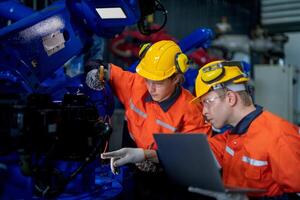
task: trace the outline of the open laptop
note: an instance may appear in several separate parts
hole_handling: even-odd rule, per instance
[[[222,181],[220,171],[220,167],[218,167],[218,163],[211,150],[205,134],[182,134],[178,133],[174,134],[154,134],[154,138],[158,146],[158,156],[161,164],[169,177],[182,186],[190,187],[188,186],[220,192],[263,192],[264,190],[248,188],[239,188],[225,187]]]

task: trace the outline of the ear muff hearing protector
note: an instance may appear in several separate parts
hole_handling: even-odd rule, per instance
[[[201,78],[203,82],[207,84],[211,84],[219,80],[224,77],[225,73],[225,71],[223,67],[221,66],[215,65],[210,67],[204,68],[203,69],[203,76]]]
[[[184,73],[186,72],[188,68],[189,60],[187,56],[183,53],[179,52],[175,55],[175,66],[178,73]],[[140,48],[139,55],[140,59],[143,59],[147,52],[150,48],[152,44],[151,43],[147,43],[143,45],[142,44],[141,50]]]
[[[178,73],[182,73],[183,74],[187,71],[188,67],[188,62],[189,60],[187,56],[183,53],[177,53],[175,57],[175,66]]]

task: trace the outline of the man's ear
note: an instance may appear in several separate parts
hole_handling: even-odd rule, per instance
[[[230,106],[232,106],[236,105],[236,104],[238,100],[238,94],[235,92],[231,91],[227,91],[226,94],[227,98],[227,102],[228,102]]]

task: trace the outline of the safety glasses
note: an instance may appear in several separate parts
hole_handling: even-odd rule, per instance
[[[241,62],[235,61],[222,61],[224,62],[214,63],[211,65],[206,66],[201,69],[202,70],[202,74],[201,79],[204,83],[209,84],[211,84],[223,78],[225,74],[225,70],[224,67],[238,67],[243,73],[243,67]]]
[[[226,95],[226,91],[224,94],[217,96],[208,98],[201,100],[201,104],[206,107],[209,108],[213,103],[216,99],[220,99],[224,97]]]

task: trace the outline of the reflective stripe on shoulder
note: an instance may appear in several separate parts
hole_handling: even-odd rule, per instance
[[[243,161],[251,165],[256,166],[264,166],[268,165],[268,161],[257,160],[250,158],[246,156],[243,156],[242,158],[242,162]]]
[[[234,156],[234,150],[227,146],[226,145],[225,151],[231,155],[232,156]]]
[[[298,132],[300,135],[300,128],[299,126]]]
[[[157,118],[156,123],[174,132],[177,130],[176,128],[158,119]]]
[[[130,99],[130,108],[134,111],[139,115],[143,117],[143,118],[147,118],[147,114],[142,111],[135,106],[132,101],[132,99]]]

